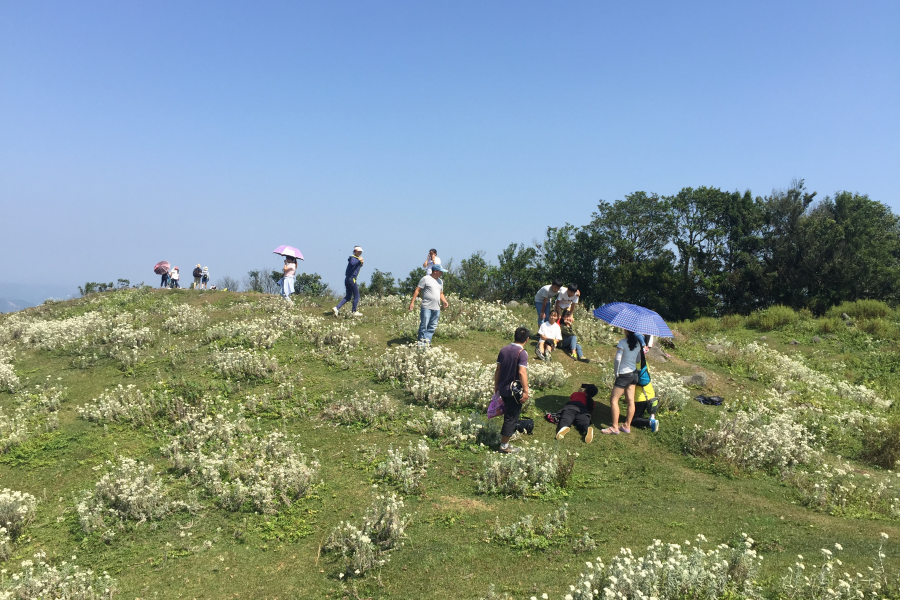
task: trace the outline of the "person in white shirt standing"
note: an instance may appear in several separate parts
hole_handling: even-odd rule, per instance
[[[560,322],[564,319],[567,313],[571,314],[574,310],[574,305],[578,303],[580,298],[580,292],[576,283],[572,283],[565,287],[561,288],[557,296],[555,307],[560,316]]]
[[[443,293],[443,282],[441,278],[443,271],[440,263],[432,266],[432,274],[422,277],[413,293],[409,308],[412,312],[416,299],[422,291],[422,301],[420,313],[420,325],[417,336],[419,343],[430,344],[437,326],[440,315],[441,304],[446,309],[449,305]]]
[[[548,320],[548,316],[552,307],[552,298],[557,295],[562,287],[561,281],[555,278],[550,285],[544,286],[539,289],[535,297],[535,305],[538,317],[538,328]]]
[[[426,271],[426,275],[431,275],[434,266],[436,265],[441,266],[441,259],[437,255],[437,250],[433,248],[429,250],[428,256],[426,260],[423,264],[423,267]]]

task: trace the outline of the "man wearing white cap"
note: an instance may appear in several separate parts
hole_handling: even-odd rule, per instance
[[[361,256],[363,250],[359,245],[353,248],[353,254],[348,257],[348,265],[345,272],[345,281],[346,295],[333,310],[334,316],[338,316],[340,308],[346,303],[352,299],[352,316],[358,317],[363,315],[357,311],[360,298],[359,289],[357,283],[357,279],[359,272],[364,260]]]

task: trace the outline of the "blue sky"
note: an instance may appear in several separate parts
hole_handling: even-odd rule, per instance
[[[587,223],[599,199],[614,200],[638,190],[670,195],[685,186],[707,185],[764,195],[801,177],[822,196],[844,189],[864,193],[900,212],[900,35],[900,2],[566,2],[47,2],[0,3],[0,210],[2,217],[0,287],[49,279],[67,289],[88,280],[156,281],[151,265],[165,258],[187,270],[200,261],[214,274],[241,277],[251,268],[280,266],[271,250],[279,244],[297,245],[308,258],[301,266],[339,287],[346,256],[355,243],[365,247],[364,280],[375,267],[405,277],[432,246],[457,261],[480,249],[492,258],[507,244],[542,238],[547,226]]]

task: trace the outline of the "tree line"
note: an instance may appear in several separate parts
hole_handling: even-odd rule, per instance
[[[505,301],[516,300],[530,302],[539,287],[554,278],[579,284],[583,301],[597,306],[612,301],[632,302],[655,310],[666,318],[676,320],[738,313],[745,314],[777,304],[822,314],[827,308],[847,300],[874,299],[896,304],[900,291],[900,220],[887,206],[864,195],[844,191],[817,201],[801,180],[767,196],[754,196],[749,192],[727,192],[715,187],[684,188],[670,197],[639,191],[613,202],[600,201],[588,224],[548,227],[544,240],[530,244],[511,243],[492,264],[481,251],[446,267],[445,290],[466,297]],[[366,294],[410,293],[425,271],[418,267],[403,280],[376,269],[360,292]]]

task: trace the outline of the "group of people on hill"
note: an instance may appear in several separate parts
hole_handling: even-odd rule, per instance
[[[190,289],[215,289],[215,286],[208,288],[210,279],[208,266],[201,267],[198,263],[192,272],[193,280]],[[180,289],[180,272],[179,267],[175,266],[169,271],[162,273],[160,289],[168,288]]]

